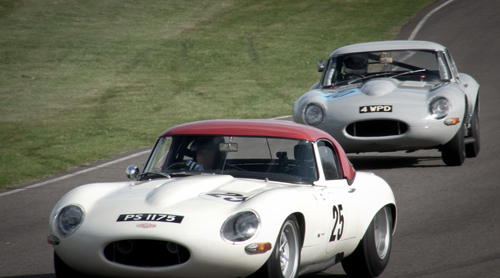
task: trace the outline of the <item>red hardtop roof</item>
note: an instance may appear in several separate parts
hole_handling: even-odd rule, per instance
[[[344,177],[352,182],[355,172],[343,150],[336,140],[329,134],[319,129],[305,125],[283,120],[257,119],[221,119],[219,120],[209,120],[193,122],[179,125],[171,128],[162,133],[160,137],[166,136],[183,135],[212,135],[235,136],[256,136],[269,137],[290,138],[302,140],[307,140],[315,142],[320,139],[327,139],[335,145],[341,161]]]
[[[208,120],[188,123],[173,127],[165,131],[161,136],[172,135],[205,135],[250,136],[259,136],[274,137],[289,138],[313,141],[316,141],[321,138],[333,139],[329,134],[321,130],[308,126],[302,124],[298,124],[290,121],[278,120],[256,119],[249,120],[247,119],[225,119],[221,120]]]

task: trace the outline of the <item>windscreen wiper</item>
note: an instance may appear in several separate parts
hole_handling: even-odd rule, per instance
[[[390,74],[390,73],[383,72],[385,73],[380,73],[371,75],[357,79],[353,80],[347,82],[349,85],[357,81],[358,81],[374,77],[391,75]],[[414,70],[401,73],[391,76],[389,77],[392,78],[403,75],[426,71],[426,69],[417,69],[419,70]]]
[[[161,176],[169,178],[170,178],[172,177],[168,174],[161,172],[144,172],[146,173],[142,173],[137,176],[140,178],[142,178],[149,175],[157,176]]]
[[[190,172],[184,171],[181,171],[177,172],[173,172],[168,175],[173,176],[188,176],[199,175],[203,173],[204,172],[196,171],[188,171]]]
[[[404,75],[409,74],[420,72],[426,71],[426,69],[417,69],[419,70],[414,70],[401,73],[397,74],[393,76],[390,77],[393,78],[395,77]]]

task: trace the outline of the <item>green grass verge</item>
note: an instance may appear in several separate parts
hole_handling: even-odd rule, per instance
[[[102,0],[0,0],[0,188],[11,187],[134,149],[152,145],[159,134],[171,126],[190,121],[218,118],[266,118],[291,114],[293,102],[319,79],[315,61],[323,59],[338,47],[359,42],[392,39],[409,19],[434,0],[309,0],[269,1],[221,0],[217,1],[195,0],[174,1]]]

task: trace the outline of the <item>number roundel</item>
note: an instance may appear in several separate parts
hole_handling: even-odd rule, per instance
[[[333,214],[333,222],[334,220],[333,228],[331,233],[330,242],[337,240],[340,240],[342,236],[344,228],[344,217],[342,213],[343,208],[341,204],[340,204],[336,206],[333,206],[332,210]]]

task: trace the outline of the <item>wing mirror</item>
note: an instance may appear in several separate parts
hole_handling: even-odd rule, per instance
[[[324,65],[324,61],[318,61],[317,64],[318,72],[323,72],[325,66]]]
[[[138,167],[134,165],[129,165],[126,170],[126,174],[129,179],[136,179],[140,172],[140,171]]]

